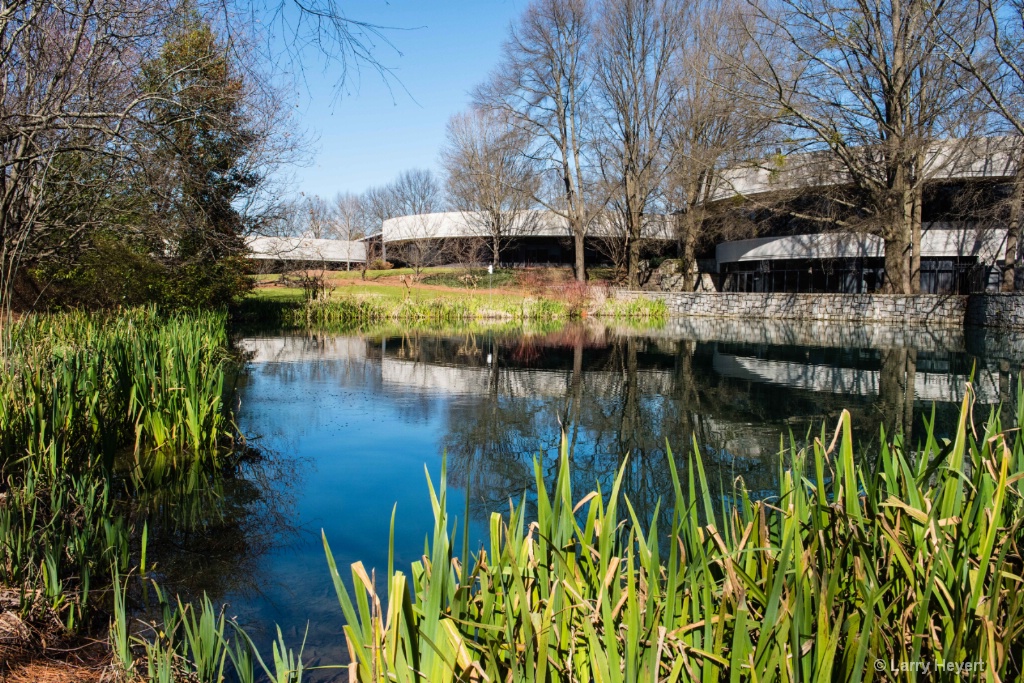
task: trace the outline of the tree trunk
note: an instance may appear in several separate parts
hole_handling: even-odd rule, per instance
[[[911,242],[904,233],[885,239],[884,250],[885,284],[883,291],[890,294],[911,294],[910,268],[910,256],[912,248]]]
[[[684,282],[688,291],[696,291],[699,278],[691,278],[691,274],[694,270],[697,232],[696,227],[696,209],[691,207],[682,217],[682,232],[680,236],[681,248],[681,262],[680,273],[684,278]]]
[[[917,355],[917,349],[907,349],[904,406],[903,430],[904,444],[912,444],[914,420],[913,422],[914,411]]]
[[[627,287],[634,290],[640,288],[639,276],[640,264],[640,248],[639,229],[635,228],[634,225],[629,225],[629,231],[630,231],[627,255]],[[630,222],[634,220],[631,217]]]
[[[913,203],[911,213],[911,246],[910,269],[910,281],[911,293],[921,293],[921,255],[923,190],[919,184],[917,189],[914,193]]]
[[[887,436],[891,437],[904,432],[906,415],[908,354],[907,349],[898,347],[880,351],[881,366],[879,374],[879,408],[886,430]]]
[[[574,248],[574,256],[575,260],[574,269],[576,280],[582,283],[586,283],[585,257],[584,250],[584,236],[582,226],[576,225],[573,230]]]
[[[500,246],[498,237],[494,237],[492,241],[492,264],[494,269],[496,270],[499,268],[500,258]]]
[[[1016,291],[1016,265],[1019,257],[1021,225],[1021,216],[1024,209],[1024,163],[1020,163],[1014,179],[1014,186],[1010,201],[1006,243],[1006,252],[1004,257],[1001,290],[1006,293]]]
[[[884,226],[885,292],[892,294],[913,294],[912,277],[912,265],[914,244],[914,192],[910,185],[908,169],[904,167],[895,170],[895,178],[887,200],[886,210],[883,215],[886,222]]]

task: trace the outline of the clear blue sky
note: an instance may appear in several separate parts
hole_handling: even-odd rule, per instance
[[[343,3],[347,16],[354,19],[405,29],[386,32],[400,54],[383,44],[376,51],[382,64],[393,68],[395,80],[390,89],[373,70],[364,67],[359,75],[351,74],[340,94],[336,87],[338,70],[307,68],[306,85],[299,90],[296,120],[318,137],[313,146],[315,153],[312,165],[294,170],[296,191],[332,198],[339,191],[361,192],[368,187],[388,182],[404,169],[416,167],[438,169],[438,151],[443,143],[447,118],[469,105],[471,91],[496,65],[510,22],[524,10],[528,0],[389,0],[359,0]]]

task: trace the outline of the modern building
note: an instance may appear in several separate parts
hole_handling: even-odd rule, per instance
[[[384,259],[395,262],[409,262],[415,259],[436,262],[470,261],[489,262],[491,238],[482,215],[471,212],[443,212],[399,217],[384,221],[380,237]],[[573,243],[567,219],[552,212],[533,210],[519,213],[502,241],[501,262],[510,266],[571,264],[573,260]],[[616,230],[608,220],[595,219],[589,228],[585,244],[588,263],[607,262],[609,249],[615,238]],[[671,247],[675,239],[670,217],[656,216],[649,219],[643,234],[648,251],[655,253]]]
[[[841,216],[854,184],[829,154],[807,153],[731,169],[723,174],[707,208],[726,207],[736,215],[744,215],[759,226],[757,238],[719,242],[708,256],[719,291],[774,292],[875,292],[883,285],[884,241],[875,235],[828,229],[828,220],[811,221],[794,215]],[[1016,170],[1015,140],[1007,138],[987,138],[969,141],[949,141],[935,146],[926,157],[924,172],[927,177],[922,208],[921,291],[925,293],[965,293],[998,289],[1000,273],[997,264],[1005,258],[1006,228],[997,211],[998,203],[1009,194],[1009,183]]]
[[[705,208],[709,219],[727,223],[725,233],[741,237],[703,246],[698,254],[702,288],[738,292],[829,292],[868,293],[880,291],[884,283],[884,241],[869,232],[851,232],[841,227],[861,205],[849,175],[830,153],[814,152],[781,156],[727,170],[721,174]],[[926,156],[921,246],[921,292],[940,294],[997,290],[1000,279],[998,264],[1006,258],[1006,223],[998,208],[1009,195],[1019,156],[1018,138],[992,137],[969,140],[951,140],[935,145]],[[397,264],[420,266],[491,262],[491,239],[483,215],[471,212],[439,212],[386,219],[379,232],[357,241],[259,237],[249,241],[253,258],[279,268],[305,263],[345,268],[379,258]],[[506,266],[573,264],[573,242],[567,220],[553,212],[536,210],[519,213],[502,239],[500,261]],[[645,257],[675,255],[678,242],[676,215],[648,215],[642,240]],[[589,227],[585,245],[587,264],[608,263],[622,242],[612,219],[607,215],[596,218]]]
[[[269,270],[276,271],[307,267],[320,267],[334,269],[343,269],[362,265],[366,259],[366,245],[361,241],[352,241],[290,237],[254,237],[247,241],[251,259],[265,266]]]

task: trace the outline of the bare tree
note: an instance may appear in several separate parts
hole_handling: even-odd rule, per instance
[[[361,239],[371,232],[373,225],[373,220],[364,201],[362,196],[347,192],[336,194],[333,204],[333,211],[335,223],[335,234],[337,238],[349,241]],[[364,274],[370,260],[368,252],[364,262]],[[346,270],[351,270],[351,262],[346,262]]]
[[[886,287],[892,293],[910,293],[919,290],[922,197],[924,185],[934,168],[936,143],[963,136],[974,97],[962,87],[955,67],[942,46],[944,32],[970,30],[966,0],[786,0],[768,1],[750,0],[755,16],[748,30],[759,46],[766,46],[745,74],[771,97],[771,104],[781,110],[792,132],[790,149],[823,151],[822,175],[837,184],[850,184],[859,195],[843,223],[844,228],[877,234],[884,239]],[[779,44],[786,46],[783,54],[770,52]]]
[[[1008,135],[1002,146],[1002,152],[1010,157],[1008,166],[1013,170],[1013,186],[1007,203],[1006,222],[1007,231],[1005,256],[1001,268],[1001,290],[1014,291],[1017,287],[1018,273],[1024,245],[1022,238],[1024,203],[1024,0],[977,0],[977,33],[951,31],[944,26],[944,35],[951,57],[983,90],[985,103],[997,122],[995,133]]]
[[[386,190],[391,196],[391,207],[399,215],[419,215],[439,212],[445,210],[445,199],[441,183],[432,171],[423,169],[411,169],[402,172],[393,182],[388,185]]]
[[[410,232],[406,239],[393,237],[397,256],[415,268],[417,278],[423,267],[434,265],[442,259],[448,243],[440,237],[442,221],[434,214],[445,210],[445,200],[441,184],[431,170],[411,169],[402,172],[395,180],[385,185],[371,188],[362,195],[361,199],[368,222],[376,228],[379,224],[382,233],[384,222],[392,218],[409,217],[405,225]],[[389,247],[384,243],[382,234],[380,258],[387,260]]]
[[[531,143],[527,152],[539,165],[539,171],[552,177],[549,182],[542,182],[538,201],[567,222],[575,253],[575,276],[581,282],[586,280],[584,242],[590,223],[601,207],[592,202],[592,141],[586,120],[591,106],[590,91],[592,69],[586,58],[593,35],[588,0],[534,0],[513,27],[503,49],[502,60],[488,82],[476,90],[475,101],[479,107],[500,112],[522,130]],[[542,191],[548,188],[558,188],[552,196]]]
[[[374,221],[362,196],[346,192],[337,194],[334,199],[334,210],[336,225],[336,231],[338,238],[351,241],[360,239],[372,231]]]
[[[620,216],[625,242],[627,287],[639,287],[641,249],[647,215],[657,198],[666,166],[662,151],[669,133],[669,122],[678,90],[678,84],[671,71],[684,31],[681,8],[675,0],[606,0],[599,6],[594,50],[596,97],[603,114],[601,157],[604,176],[613,182],[613,202]]]
[[[502,250],[511,239],[531,233],[531,212],[538,189],[538,180],[529,160],[524,154],[526,143],[520,130],[514,127],[500,114],[475,109],[450,118],[447,128],[447,140],[440,156],[446,170],[449,201],[453,208],[462,212],[465,219],[489,244],[493,266],[498,267]]]
[[[311,195],[303,198],[301,205],[301,217],[303,224],[302,236],[314,239],[338,239],[335,207],[318,195]]]
[[[0,327],[9,330],[13,289],[20,267],[55,255],[64,246],[102,221],[110,198],[102,193],[110,178],[128,178],[134,169],[125,140],[144,101],[153,94],[139,92],[133,81],[143,62],[154,54],[160,39],[156,29],[167,8],[157,2],[126,0],[97,3],[87,0],[60,0],[46,4],[22,0],[6,3],[0,11],[0,61],[5,75],[0,84],[0,260]]]
[[[400,208],[396,205],[395,198],[388,185],[370,187],[360,197],[365,210],[373,226],[369,233],[372,234],[381,230],[384,221],[402,215]]]
[[[665,148],[668,157],[664,185],[666,211],[675,216],[677,237],[683,272],[687,276],[694,271],[696,254],[718,223],[709,219],[707,206],[720,182],[720,172],[725,168],[743,161],[762,158],[765,145],[772,132],[772,111],[751,98],[738,97],[737,93],[754,87],[735,66],[738,60],[750,66],[756,50],[743,28],[742,1],[690,0],[682,8],[680,48],[672,70],[678,91],[674,101]]]
[[[311,64],[319,62],[325,67],[324,73],[335,75],[339,96],[343,94],[342,88],[359,79],[364,68],[379,76],[389,87],[397,82],[392,69],[378,58],[382,47],[400,57],[402,54],[389,37],[396,29],[349,16],[339,0],[196,0],[208,14],[221,15],[230,26],[233,34],[262,42],[260,58],[262,62],[280,65],[279,72],[295,75],[296,80],[303,81]]]
[[[412,169],[403,172],[393,181],[385,185],[372,187],[365,191],[360,197],[368,226],[368,234],[382,231],[384,222],[390,219],[405,216],[411,216],[443,211],[445,207],[444,196],[441,185],[430,170]],[[382,240],[380,258],[386,261],[388,257],[386,246]]]
[[[453,240],[444,233],[444,217],[433,213],[420,213],[408,217],[405,226],[408,231],[407,239],[399,240],[395,247],[398,257],[414,270],[414,279],[419,280],[424,268],[439,265],[445,262],[447,258],[452,257]]]

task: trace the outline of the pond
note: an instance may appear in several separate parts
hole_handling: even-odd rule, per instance
[[[683,473],[695,447],[700,450],[711,481],[725,494],[740,477],[752,495],[770,495],[787,460],[780,455],[781,436],[801,444],[824,424],[830,435],[843,408],[851,411],[862,454],[877,449],[879,428],[915,433],[934,408],[941,431],[950,429],[972,371],[979,417],[1002,403],[1011,411],[1024,350],[1015,338],[980,332],[690,319],[651,329],[583,323],[551,328],[381,329],[348,334],[282,334],[244,338],[239,343],[253,358],[240,386],[239,426],[275,462],[266,547],[236,566],[224,562],[222,571],[240,573],[217,594],[264,645],[275,622],[296,649],[306,636],[306,655],[315,665],[346,662],[341,612],[331,586],[320,535],[322,529],[346,578],[348,565],[356,560],[385,573],[390,521],[395,512],[395,567],[405,569],[421,555],[432,522],[425,472],[436,482],[446,459],[452,513],[461,529],[468,512],[471,546],[480,547],[491,511],[504,511],[532,485],[536,458],[546,478],[553,476],[563,432],[571,461],[574,494],[578,499],[598,485],[607,492],[618,469],[625,466],[623,489],[642,520],[649,520],[670,486],[666,441]],[[343,670],[318,671],[312,680],[346,680]]]

